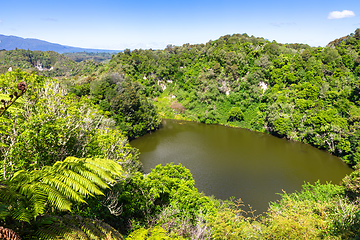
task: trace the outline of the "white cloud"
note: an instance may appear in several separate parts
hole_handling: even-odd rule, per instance
[[[341,11],[334,11],[329,13],[328,18],[329,19],[337,19],[353,17],[355,16],[355,13],[353,11],[347,10],[342,10],[344,11],[339,12]]]

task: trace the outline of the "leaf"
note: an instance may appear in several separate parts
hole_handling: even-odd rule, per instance
[[[61,162],[57,162],[52,166],[44,166],[41,170],[27,171],[23,170],[16,172],[12,178],[7,183],[7,185],[0,185],[0,195],[2,202],[10,207],[11,216],[16,220],[29,222],[31,218],[35,218],[46,213],[48,207],[52,206],[61,211],[71,211],[71,206],[72,202],[85,203],[84,197],[103,194],[100,188],[109,188],[107,182],[112,182],[116,181],[110,175],[121,176],[122,170],[120,166],[114,161],[105,159],[82,159],[70,157]]]

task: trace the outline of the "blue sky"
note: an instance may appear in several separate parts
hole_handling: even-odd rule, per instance
[[[314,46],[324,46],[329,42],[337,38],[350,34],[360,27],[360,0],[322,0],[318,1],[314,0],[293,1],[273,0],[238,1],[232,0],[201,0],[165,1],[159,0],[145,1],[131,0],[133,1],[110,0],[92,1],[62,0],[32,1],[0,0],[0,34],[18,36],[26,38],[35,38],[65,45],[78,47],[121,50],[127,48],[151,48],[156,49],[165,47],[169,44],[180,45],[187,43],[205,43],[227,34],[244,33],[276,41],[280,43],[304,43]]]

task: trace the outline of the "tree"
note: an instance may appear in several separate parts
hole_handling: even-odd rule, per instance
[[[172,211],[177,213],[161,219],[162,223],[172,221],[176,221],[176,216],[181,216],[180,219],[185,217],[189,219],[190,224],[196,224],[197,217],[201,214],[208,215],[214,214],[215,210],[213,203],[209,198],[198,192],[193,183],[195,183],[189,170],[184,167],[180,164],[178,165],[168,164],[165,166],[157,165],[149,174],[145,175],[137,173],[126,183],[121,183],[116,186],[122,194],[119,196],[119,200],[123,205],[123,213],[120,217],[131,218],[134,224],[149,226],[156,223],[157,217],[163,211]]]
[[[47,231],[49,222],[53,223],[49,226],[54,230],[60,219],[54,218],[44,217],[45,214],[59,214],[63,211],[71,211],[71,207],[72,203],[86,203],[85,196],[104,195],[100,189],[109,188],[109,184],[114,183],[116,179],[120,179],[123,174],[123,170],[118,164],[111,160],[103,159],[81,159],[70,157],[61,162],[56,162],[54,165],[45,167],[40,170],[27,171],[23,170],[16,172],[10,180],[0,182],[0,222],[7,222],[13,228],[17,228],[21,222],[25,222],[29,224],[38,222],[40,226],[40,232],[36,233],[44,237],[65,235],[73,234],[75,229],[75,234],[81,234],[74,226],[75,223],[57,229],[57,231]],[[19,231],[23,235],[31,235],[36,234],[34,230],[30,231],[27,227]],[[104,233],[112,235],[119,234],[115,230],[108,226]],[[94,234],[94,228],[89,228],[88,232]],[[95,224],[101,226],[101,222]],[[86,229],[86,225],[81,228]]]
[[[85,202],[84,197],[103,194],[99,188],[109,188],[109,184],[122,177],[122,168],[118,164],[111,160],[103,159],[81,159],[69,157],[63,161],[59,161],[51,166],[46,166],[39,170],[28,171],[24,170],[17,171],[11,179],[1,182],[0,193],[1,198],[0,202],[4,210],[1,214],[2,218],[9,216],[18,221],[28,222],[45,213],[53,207],[58,210],[63,211],[71,211],[71,202]]]
[[[110,99],[110,107],[114,117],[121,130],[125,131],[127,135],[130,139],[138,137],[145,134],[147,132],[152,131],[156,129],[160,123],[160,118],[154,106],[145,96],[140,93],[142,87],[139,83],[128,80],[124,81],[118,95]]]
[[[244,115],[240,108],[238,107],[232,107],[228,114],[228,121],[242,121],[244,119]]]
[[[25,96],[23,96],[24,100],[18,107],[19,111],[9,112],[0,119],[2,129],[4,133],[0,135],[0,150],[2,154],[0,157],[0,165],[4,171],[1,178],[8,179],[17,171],[21,169],[40,169],[45,166],[54,164],[57,161],[61,161],[70,156],[81,158],[97,156],[114,160],[126,167],[133,168],[138,166],[137,155],[136,151],[127,145],[128,142],[125,136],[118,130],[113,129],[115,124],[114,121],[102,115],[89,100],[84,98],[78,99],[70,95],[54,80],[50,81],[43,79],[39,82],[39,86],[34,85],[34,79],[30,76],[23,76],[30,88]]]
[[[50,220],[54,227],[59,221],[44,216],[48,214],[60,214],[64,211],[71,211],[71,203],[86,203],[86,199],[98,195],[103,195],[102,189],[110,188],[110,184],[120,181],[125,176],[124,171],[120,164],[128,166],[128,160],[132,161],[138,155],[127,145],[127,140],[118,132],[108,129],[110,123],[104,116],[93,114],[98,113],[83,101],[76,101],[70,96],[65,95],[63,91],[56,83],[42,82],[34,82],[35,78],[24,73],[23,78],[29,80],[31,96],[24,96],[24,101],[19,104],[17,109],[11,109],[9,104],[5,102],[1,120],[1,129],[6,133],[1,136],[2,166],[4,170],[4,174],[0,181],[0,223],[6,222],[8,226],[13,226],[17,228],[22,224],[34,224],[40,226],[47,225]],[[102,231],[106,235],[120,235],[110,227],[98,222],[95,225],[102,229],[109,229]],[[52,234],[65,235],[74,230],[75,224]],[[22,227],[20,233],[30,236],[34,234],[34,229],[27,227]],[[12,79],[9,72],[10,78],[0,76],[0,84]],[[77,145],[73,142],[82,139],[86,141],[81,145]],[[86,158],[70,157],[77,152]],[[86,233],[95,234],[92,229],[88,229]],[[36,83],[42,86],[36,89]],[[16,100],[10,100],[12,106]],[[85,112],[78,109],[87,108]],[[43,232],[42,238],[48,236]],[[36,142],[42,142],[41,144],[36,146]],[[88,158],[90,153],[95,155]],[[22,157],[18,157],[20,153]]]
[[[360,28],[357,28],[355,31],[354,37],[358,40],[360,40]]]

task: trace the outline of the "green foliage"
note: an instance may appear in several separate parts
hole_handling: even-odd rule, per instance
[[[103,239],[114,240],[120,240],[124,239],[121,234],[109,225],[99,220],[95,220],[81,217],[81,216],[67,214],[63,216],[53,216],[55,217],[46,216],[39,220],[35,222],[34,227],[41,226],[41,228],[37,230],[37,236],[41,239],[92,239],[99,240]]]
[[[228,117],[228,121],[242,121],[244,119],[244,115],[240,108],[238,107],[233,107],[229,112]]]
[[[291,128],[291,122],[289,118],[282,117],[278,117],[273,123],[273,127],[272,131],[280,136],[286,136],[290,130]]]
[[[313,185],[309,184],[303,185],[302,191],[288,195],[284,192],[281,199],[278,203],[272,203],[268,212],[264,223],[267,227],[263,229],[263,237],[274,239],[297,239],[301,236],[307,239],[355,239],[359,236],[360,212],[358,204],[350,201],[344,196],[346,188],[327,183],[328,184],[321,184],[318,182]]]
[[[358,169],[357,169],[349,175],[345,177],[342,181],[342,185],[344,186],[347,196],[351,197],[350,198],[350,199],[357,200],[360,196],[360,170]]]
[[[23,170],[16,172],[10,180],[2,182],[0,194],[1,198],[0,204],[7,206],[7,215],[18,221],[30,222],[34,218],[45,213],[50,207],[63,211],[71,211],[71,202],[85,202],[84,197],[103,194],[99,188],[107,188],[109,183],[115,182],[114,178],[120,178],[122,175],[122,169],[118,164],[111,160],[101,159],[79,159],[70,157],[61,162],[57,162],[53,165],[44,167],[39,170],[27,171]]]
[[[318,182],[315,185],[305,184],[301,192],[295,193],[289,195],[284,193],[279,203],[273,203],[267,213],[266,223],[267,227],[264,233],[264,238],[287,239],[295,239],[302,236],[308,239],[320,239],[325,238],[332,239],[343,238],[347,239],[351,236],[354,237],[355,232],[349,232],[349,230],[354,228],[353,222],[344,223],[346,217],[342,212],[352,209],[353,213],[358,212],[356,205],[343,199],[344,189],[343,187],[327,183],[323,185]],[[342,223],[340,228],[337,224]]]
[[[0,90],[7,95],[16,79],[26,81],[28,85],[28,91],[22,96],[23,100],[17,102],[17,108],[12,111],[6,111],[1,118],[1,164],[2,174],[0,178],[0,222],[18,230],[21,235],[30,237],[36,234],[34,229],[43,229],[48,223],[41,220],[45,214],[59,214],[63,211],[70,211],[73,203],[84,204],[92,197],[96,195],[104,195],[102,189],[108,189],[110,185],[122,180],[124,176],[130,175],[122,170],[133,171],[138,169],[137,156],[138,152],[129,146],[127,140],[118,130],[109,128],[114,126],[113,121],[103,116],[88,100],[75,98],[65,92],[56,81],[51,82],[44,78],[18,71],[14,71],[0,77],[0,85],[5,86]],[[98,221],[93,224],[83,225],[79,217],[69,222],[67,226],[63,225],[60,220],[49,226],[55,229],[58,224],[59,232],[49,232],[58,237],[63,233],[69,237],[78,226],[84,230],[83,237],[87,235],[99,239],[110,234],[117,233],[118,237],[113,239],[122,239],[116,230],[109,230],[111,227]],[[45,230],[39,233],[42,238],[46,238]],[[77,230],[77,234],[83,234]]]
[[[80,60],[79,59],[70,54],[70,56],[64,55],[51,51],[34,51],[19,49],[14,50],[6,51],[0,51],[0,74],[4,74],[10,69],[14,70],[17,69],[25,70],[29,72],[36,72],[40,75],[51,77],[67,77],[85,74],[90,74],[102,67],[102,64],[91,60],[102,60],[109,59],[109,56],[105,56],[103,52],[103,58],[94,55],[89,57],[83,56],[84,61],[77,62],[72,59],[75,58],[75,60]]]
[[[352,71],[360,64],[356,61],[359,55],[358,49],[350,44],[341,45],[334,48],[312,48],[306,45],[284,45],[249,36],[236,34],[225,36],[205,44],[176,46],[169,46],[163,50],[134,50],[116,54],[108,64],[108,72],[120,72],[133,83],[140,82],[144,87],[141,91],[151,97],[160,97],[156,103],[164,117],[189,119],[209,124],[221,124],[247,128],[259,131],[267,131],[278,136],[307,143],[341,157],[350,164],[356,164],[358,151],[351,147],[353,134],[348,131],[349,127],[348,121],[350,108],[358,105],[358,84],[356,83],[357,73]],[[112,105],[104,100],[109,94],[99,94],[97,99],[102,107],[111,110]],[[183,112],[171,112],[171,106],[176,101],[187,109]],[[122,129],[127,129],[126,124],[122,124]],[[263,109],[257,109],[261,104]]]
[[[241,199],[239,199],[234,201],[230,200],[222,202],[219,208],[218,214],[212,216],[207,224],[211,230],[211,239],[261,239],[261,232],[264,227],[260,222],[258,222],[254,216],[249,217],[246,215],[250,214],[241,209],[244,205]]]
[[[168,236],[167,232],[162,228],[159,226],[155,226],[154,228],[150,229],[145,229],[143,228],[136,230],[129,235],[126,239],[129,240],[146,240],[144,239],[151,240],[166,240],[168,239],[181,240],[185,238],[174,236]]]
[[[65,81],[70,89],[79,96],[90,96],[93,102],[116,121],[117,125],[132,139],[157,128],[160,120],[150,98],[159,100],[154,103],[164,117],[188,119],[209,124],[222,124],[270,133],[285,138],[307,143],[343,158],[348,163],[354,166],[359,160],[359,149],[356,142],[356,130],[350,129],[352,120],[349,112],[351,108],[360,106],[358,75],[357,70],[360,66],[358,41],[353,34],[331,43],[325,48],[316,48],[301,44],[281,44],[246,35],[232,34],[204,44],[176,46],[169,45],[165,50],[127,50],[114,55],[108,64],[92,66],[90,62],[83,61],[83,70],[68,69],[67,76],[75,76]],[[182,105],[187,111],[175,112],[171,110],[171,105],[175,102]],[[12,56],[32,55],[36,52],[11,52]],[[261,104],[263,109],[257,109]],[[4,52],[4,56],[11,53]]]
[[[319,202],[319,201],[324,202],[331,198],[335,196],[343,196],[344,194],[344,189],[342,186],[331,184],[332,183],[321,184],[319,180],[313,184],[315,185],[308,183],[305,183],[302,187],[302,191],[297,193],[293,195],[293,197],[298,199],[299,200],[309,200]]]
[[[111,59],[113,55],[113,53],[101,52],[77,52],[73,53],[65,53],[61,54],[75,61],[76,62],[81,62],[85,60],[92,60],[96,62],[102,62],[107,61]]]
[[[9,96],[16,88],[15,82],[25,80],[28,84],[28,92],[0,118],[1,124],[0,144],[2,169],[0,191],[13,191],[5,196],[18,196],[19,201],[1,200],[0,217],[8,221],[10,214],[17,219],[29,219],[38,210],[38,219],[42,218],[41,213],[49,213],[50,206],[60,209],[67,209],[65,199],[61,202],[51,201],[43,208],[30,202],[31,209],[16,212],[15,209],[24,209],[28,199],[20,194],[20,182],[24,180],[24,188],[37,187],[37,179],[56,163],[72,156],[86,159],[96,157],[114,160],[124,166],[126,179],[105,192],[106,196],[94,198],[80,198],[89,204],[82,205],[81,200],[73,195],[66,195],[70,199],[77,200],[76,213],[81,216],[102,219],[124,232],[135,230],[128,239],[146,238],[150,239],[175,237],[180,236],[191,239],[356,239],[359,235],[360,219],[358,203],[359,186],[358,171],[345,178],[341,187],[331,184],[305,184],[299,193],[283,194],[279,202],[271,204],[270,209],[263,218],[248,217],[237,204],[229,203],[225,204],[211,199],[198,192],[189,171],[180,165],[158,166],[147,175],[137,172],[137,151],[131,148],[121,132],[116,129],[115,124],[132,139],[157,128],[159,121],[157,110],[165,117],[189,119],[209,124],[221,124],[272,133],[277,136],[303,142],[335,154],[352,166],[360,162],[360,51],[359,29],[355,33],[333,42],[324,48],[297,44],[282,44],[240,34],[227,35],[205,44],[174,46],[170,45],[162,50],[127,50],[114,56],[107,64],[99,64],[89,61],[79,63],[48,53],[40,53],[20,50],[0,52],[0,71],[7,71],[10,61],[17,62],[12,68],[32,69],[40,62],[45,76],[64,76],[73,77],[63,82],[76,97],[63,90],[58,83],[52,83],[37,75],[16,71],[0,76],[0,95]],[[187,111],[174,111],[171,107],[175,102],[184,107]],[[33,199],[48,199],[48,195],[39,193]],[[11,189],[8,183],[13,179],[21,179]],[[105,116],[112,116],[113,121]]]
[[[151,226],[158,216],[162,216],[158,221],[165,226],[169,223],[181,219],[188,219],[190,225],[196,225],[199,214],[208,215],[214,214],[216,210],[212,201],[197,190],[194,186],[194,181],[189,170],[184,167],[180,164],[178,165],[168,164],[164,166],[159,165],[147,175],[137,173],[131,178],[129,182],[117,186],[122,193],[119,197],[119,202],[123,204],[123,212],[122,216],[132,219],[133,226]],[[166,214],[169,210],[173,214]]]
[[[137,152],[128,146],[128,142],[121,132],[112,128],[114,127],[114,121],[103,116],[94,106],[89,100],[84,98],[78,99],[70,95],[54,81],[51,82],[44,79],[35,86],[31,76],[22,78],[28,82],[29,89],[24,97],[24,103],[20,106],[21,112],[7,113],[6,117],[2,117],[0,121],[7,124],[2,125],[4,133],[0,138],[2,145],[0,149],[2,153],[1,158],[1,166],[3,170],[2,178],[7,179],[11,177],[15,171],[22,169],[40,169],[44,166],[53,164],[57,161],[61,161],[70,156],[82,158],[87,157],[99,157],[111,159],[125,164],[127,168],[138,168]],[[5,77],[13,74],[9,72]]]
[[[160,123],[160,119],[153,104],[142,93],[143,90],[141,84],[124,79],[122,75],[116,74],[111,74],[90,83],[90,95],[94,103],[99,105],[102,110],[109,112],[113,119],[115,119],[118,126],[131,139],[138,137],[156,129]]]
[[[2,106],[0,109],[0,118],[11,106],[12,105],[26,92],[27,86],[25,82],[21,82],[19,83],[18,83],[17,87],[19,91],[20,92],[14,91],[14,93],[9,95],[10,96],[2,96],[0,95],[2,98],[1,100]],[[3,99],[5,98],[9,97],[8,98],[10,99]]]

